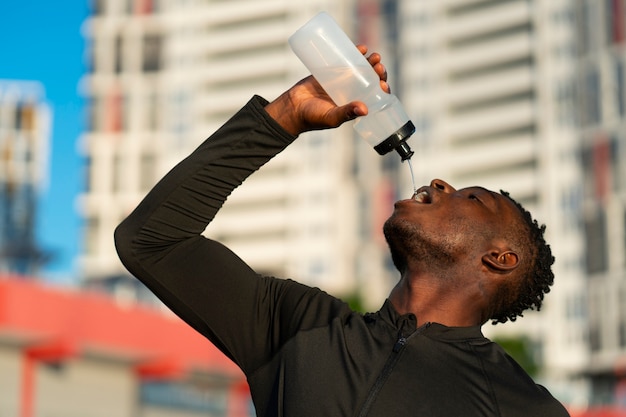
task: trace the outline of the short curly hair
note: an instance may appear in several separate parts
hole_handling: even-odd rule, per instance
[[[492,324],[503,323],[509,320],[514,321],[519,317],[523,317],[523,312],[528,309],[540,311],[545,294],[549,292],[554,280],[554,275],[551,267],[555,260],[550,247],[545,240],[544,235],[546,226],[538,224],[537,220],[533,219],[531,213],[509,195],[507,191],[500,190],[501,195],[506,196],[518,209],[522,217],[521,228],[516,234],[521,244],[529,250],[528,257],[531,261],[521,268],[520,280],[515,284],[503,289],[503,297],[497,301],[497,305],[491,317]]]

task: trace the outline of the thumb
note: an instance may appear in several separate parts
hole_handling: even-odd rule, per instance
[[[334,109],[335,116],[338,123],[338,125],[356,118],[367,115],[368,111],[367,107],[364,103],[359,101],[355,101],[347,104],[343,106],[340,106]]]

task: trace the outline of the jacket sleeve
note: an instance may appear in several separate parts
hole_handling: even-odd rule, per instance
[[[201,235],[231,192],[251,174],[296,139],[284,131],[264,110],[266,101],[256,95],[252,100],[190,155],[176,166],[153,188],[139,205],[115,230],[115,243],[120,259],[128,270],[141,281],[175,313],[211,341],[248,374],[270,358],[278,348],[299,329],[318,325],[320,321],[328,320],[346,308],[344,304],[318,290],[291,281],[258,276],[249,266],[226,247]]]

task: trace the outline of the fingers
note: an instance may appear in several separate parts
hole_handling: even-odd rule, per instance
[[[382,63],[380,54],[376,53],[373,53],[369,56],[368,61],[372,66],[381,79],[383,81],[387,81],[388,75],[386,68]]]
[[[390,93],[391,92],[389,84],[387,83],[388,75],[386,68],[381,62],[381,58],[379,54],[373,53],[368,59],[373,68],[380,78],[380,85],[384,92]]]
[[[368,57],[367,58],[368,62],[373,66],[381,62],[381,57],[379,53],[374,52]]]
[[[379,53],[373,52],[367,59],[367,60],[381,79],[380,85],[383,90],[388,93],[391,92],[389,84],[387,83],[388,75],[386,68],[382,63],[382,59]],[[363,45],[357,45],[358,50],[364,55],[366,55],[368,50],[367,46]]]
[[[391,89],[389,85],[386,81],[381,80],[380,82],[380,86],[383,91],[389,94],[391,93]]]

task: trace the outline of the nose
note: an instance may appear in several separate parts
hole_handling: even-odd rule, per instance
[[[446,193],[452,193],[456,191],[456,189],[446,182],[440,179],[433,179],[430,184],[430,186]]]

